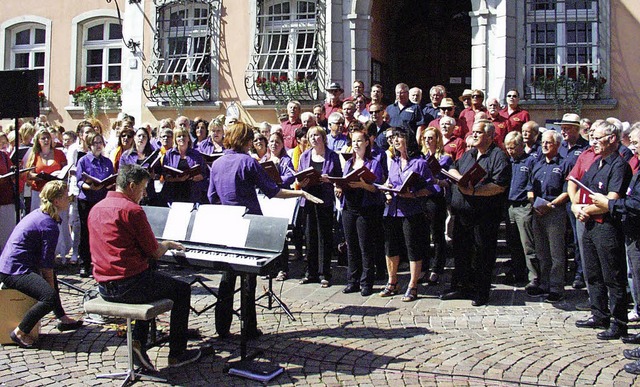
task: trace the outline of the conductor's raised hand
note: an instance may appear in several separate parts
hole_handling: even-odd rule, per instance
[[[303,197],[313,203],[318,204],[323,204],[324,202],[323,200],[313,195],[312,195],[305,191],[303,191]]]

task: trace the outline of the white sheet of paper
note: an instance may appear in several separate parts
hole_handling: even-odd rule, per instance
[[[163,233],[162,238],[165,239],[179,241],[186,240],[187,231],[193,207],[193,203],[174,202],[171,206],[167,219]]]
[[[289,198],[285,199],[279,198],[269,198],[262,194],[258,194],[258,200],[264,216],[288,219],[290,224],[293,224],[293,219],[298,202],[298,198]]]
[[[200,243],[204,243],[243,248],[246,241],[250,224],[250,220],[242,218],[247,208],[240,206],[210,205],[201,205],[198,209],[195,219],[190,241]]]

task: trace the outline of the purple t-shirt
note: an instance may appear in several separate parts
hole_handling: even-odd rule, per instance
[[[211,169],[209,186],[207,194],[210,203],[216,203],[218,198],[222,205],[246,206],[249,214],[261,215],[262,213],[257,196],[256,188],[260,189],[267,197],[272,198],[281,190],[268,176],[264,170],[254,158],[247,154],[236,152],[232,150],[225,150],[223,156],[213,163]]]
[[[9,238],[4,248],[0,257],[0,273],[11,275],[19,275],[37,271],[42,268],[49,269],[54,268],[55,251],[59,234],[59,227],[56,221],[47,214],[38,209],[26,215],[14,229]]]
[[[419,174],[422,178],[413,186],[408,189],[412,192],[416,192],[423,188],[427,188],[432,194],[441,192],[439,186],[435,185],[435,181],[426,161],[420,157],[411,158],[404,169],[402,169],[400,157],[396,157],[392,161],[389,171],[388,182],[395,187],[400,187],[411,171]],[[390,203],[386,204],[384,214],[385,216],[396,217],[409,217],[424,211],[419,199],[401,197],[394,194]]]
[[[103,179],[113,174],[114,172],[113,162],[108,158],[101,155],[96,158],[91,151],[78,160],[76,174],[78,186],[80,190],[78,197],[78,199],[95,203],[103,199],[106,195],[108,191],[105,187],[97,191],[91,190],[83,190],[82,186],[86,179],[83,175],[84,172],[91,176],[99,179]]]

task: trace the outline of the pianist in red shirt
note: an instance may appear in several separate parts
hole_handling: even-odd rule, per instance
[[[171,309],[169,367],[176,367],[196,361],[200,355],[200,349],[187,350],[187,335],[191,289],[188,283],[175,279],[168,275],[150,268],[148,260],[161,258],[169,249],[184,250],[183,246],[179,243],[172,241],[157,242],[151,227],[143,210],[139,203],[146,191],[146,186],[150,179],[149,173],[143,167],[133,164],[123,166],[119,169],[116,184],[116,190],[108,192],[106,198],[99,202],[92,208],[88,220],[90,247],[93,263],[93,275],[98,283],[99,292],[105,300],[115,302],[138,304],[166,298],[171,299],[174,303]],[[146,341],[149,329],[149,321],[136,321],[133,332],[134,350],[138,364],[149,370],[155,369],[146,353]]]

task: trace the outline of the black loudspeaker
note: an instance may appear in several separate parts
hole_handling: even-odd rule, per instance
[[[13,70],[11,71],[0,71],[0,118],[38,117],[39,113],[38,87],[37,74],[36,70]]]

